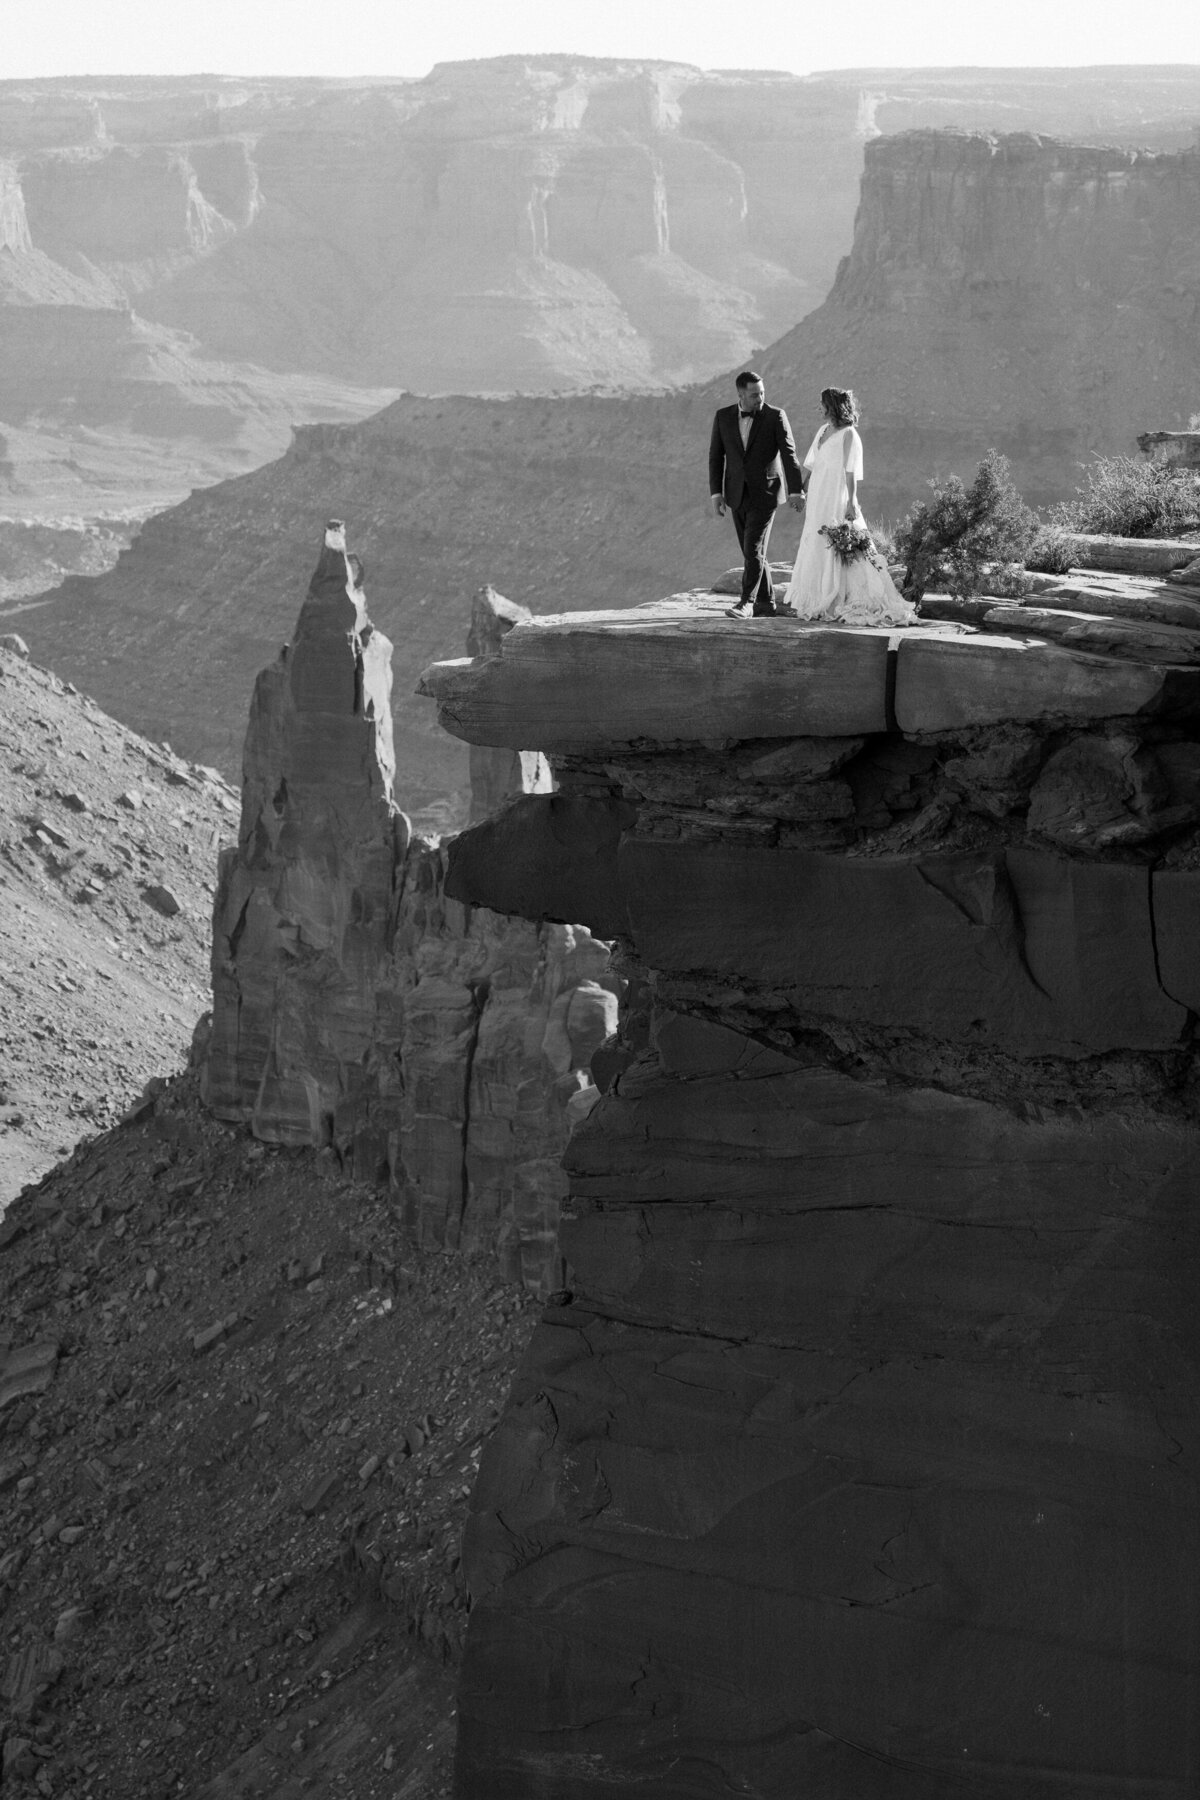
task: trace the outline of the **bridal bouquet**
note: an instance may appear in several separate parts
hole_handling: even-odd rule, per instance
[[[847,521],[832,525],[824,525],[819,528],[821,534],[826,536],[833,551],[843,563],[848,564],[865,557],[872,557],[874,546],[872,537],[865,525]]]

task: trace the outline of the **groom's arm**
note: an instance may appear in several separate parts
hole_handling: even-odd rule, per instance
[[[804,472],[799,463],[790,424],[785,411],[779,408],[776,425],[776,444],[783,464],[788,492],[788,501],[797,511],[804,502]]]
[[[709,450],[709,489],[711,501],[719,512],[724,509],[723,487],[724,483],[725,453],[720,427],[719,413],[714,415]]]
[[[789,498],[803,492],[804,472],[799,463],[792,431],[785,410],[779,409],[777,416],[776,436],[777,446],[784,468]]]

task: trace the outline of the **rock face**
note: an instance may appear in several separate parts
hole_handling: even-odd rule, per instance
[[[214,911],[212,1031],[204,1069],[204,1099],[219,1117],[248,1124],[267,1143],[331,1146],[358,1177],[390,1184],[410,1234],[424,1245],[495,1252],[505,1273],[544,1293],[561,1284],[555,1233],[565,1182],[559,1163],[569,1124],[598,1097],[586,1069],[593,1052],[615,1027],[618,983],[608,970],[608,947],[571,924],[546,927],[462,907],[443,893],[445,853],[412,833],[393,797],[390,642],[371,626],[340,521],[332,522],[290,646],[258,679],[247,733],[238,846],[223,853]],[[475,644],[492,645],[516,610],[499,595],[483,594],[476,607]]]
[[[1032,134],[992,136],[925,131],[868,144],[853,248],[819,313],[772,351],[765,370],[777,391],[816,364],[843,370],[843,379],[866,397],[874,458],[873,503],[888,506],[903,459],[932,463],[931,473],[974,462],[990,444],[1010,454],[1020,485],[1040,498],[1066,497],[1077,483],[1075,464],[1087,454],[1131,450],[1131,422],[1152,418],[1173,429],[1187,427],[1200,375],[1193,281],[1200,160],[1195,148],[1160,154],[1068,144]]]
[[[408,822],[392,801],[391,644],[371,627],[345,551],[344,528],[331,527],[291,644],[258,680],[247,734],[239,847],[223,856],[216,912],[220,950],[214,950],[214,1034],[208,1062],[208,1098],[220,1114],[236,1113],[241,1096],[253,1096],[252,1123],[266,1140],[285,1143],[331,1142],[337,1106],[348,1079],[369,1055],[375,1031],[374,1003],[389,949],[394,873],[408,849]]]
[[[704,456],[713,408],[731,393],[729,376],[674,397],[434,400],[407,396],[360,427],[309,427],[282,462],[153,519],[109,577],[67,583],[49,604],[25,614],[32,646],[144,729],[171,737],[205,759],[231,767],[241,718],[239,686],[290,622],[268,593],[289,594],[303,577],[297,550],[306,520],[329,501],[370,521],[365,548],[381,594],[380,621],[399,646],[399,742],[419,800],[467,787],[465,759],[429,730],[407,697],[422,666],[455,655],[467,625],[468,597],[487,579],[543,611],[627,607],[677,587],[697,587],[726,568],[733,535],[705,514]],[[784,403],[801,440],[816,427],[816,395],[832,377],[853,382],[865,401],[866,504],[872,518],[894,517],[949,468],[968,474],[990,443],[1008,452],[1030,501],[1057,498],[1080,482],[1077,459],[1092,450],[1127,453],[1142,419],[1185,427],[1200,376],[1187,270],[1197,248],[1197,154],[1085,149],[1024,135],[1004,138],[921,131],[869,143],[855,242],[831,298],[764,354],[770,396]],[[129,685],[129,667],[165,669],[185,642],[197,679],[165,719],[157,696],[173,690],[166,679]],[[785,564],[794,556],[799,524],[786,512],[776,525],[772,552]],[[215,535],[237,538],[243,575],[210,554]]]
[[[1170,432],[1162,431],[1140,434],[1137,441],[1140,449],[1150,462],[1163,464],[1169,467],[1184,469],[1200,469],[1200,432],[1192,430]]]
[[[648,635],[657,618],[541,621],[516,627],[487,665],[449,666],[425,677],[452,729],[537,735],[535,668],[558,661],[568,687],[584,644],[598,668],[585,727],[551,754],[559,792],[522,798],[454,843],[445,890],[462,900],[554,919],[565,895],[584,920],[619,936],[627,988],[618,1037],[594,1062],[605,1095],[571,1137],[561,1242],[569,1291],[547,1307],[481,1468],[465,1556],[474,1598],[460,1695],[459,1800],[755,1793],[762,1800],[917,1800],[957,1791],[995,1800],[1148,1791],[1185,1800],[1200,1753],[1195,1721],[1198,1420],[1194,1283],[1200,1270],[1194,948],[1200,923],[1200,791],[1179,800],[1200,751],[1200,675],[986,634],[826,632],[772,620],[768,630],[800,709],[747,734],[739,708],[759,676],[746,628],[693,601],[692,658],[725,675],[699,713],[705,738],[680,739]],[[656,740],[635,708],[657,682],[668,726]],[[689,629],[678,599],[657,614],[665,645]],[[887,724],[863,722],[860,700],[874,688]],[[826,706],[830,692],[848,695],[841,730]],[[1005,656],[1031,679],[995,682]]]

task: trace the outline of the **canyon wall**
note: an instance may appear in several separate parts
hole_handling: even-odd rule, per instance
[[[472,592],[487,580],[540,610],[622,606],[711,579],[735,557],[733,533],[708,515],[705,456],[712,411],[731,394],[730,376],[675,396],[482,399],[406,397],[357,427],[308,427],[282,461],[151,520],[114,571],[98,581],[71,582],[20,619],[37,652],[144,730],[228,770],[236,767],[246,685],[290,625],[291,595],[307,576],[300,551],[308,520],[327,504],[353,516],[369,563],[378,618],[397,646],[397,737],[408,793],[419,808],[456,793],[454,822],[467,816],[467,756],[437,732],[408,695],[425,663],[458,653]],[[1093,451],[1132,454],[1139,429],[1183,430],[1200,404],[1200,359],[1188,269],[1197,254],[1197,153],[1102,151],[1037,139],[921,131],[869,143],[854,245],[829,300],[764,354],[770,398],[786,405],[802,446],[816,426],[816,395],[829,380],[853,382],[864,401],[865,504],[872,519],[898,518],[931,479],[955,469],[968,477],[989,444],[1007,452],[1031,502],[1065,495],[1080,481],[1079,459]],[[791,558],[799,524],[785,511],[774,528],[773,555]],[[183,693],[172,675],[182,650],[194,675]]]
[[[924,131],[868,145],[853,249],[822,308],[771,350],[764,363],[777,392],[806,383],[815,364],[840,369],[869,407],[870,442],[884,489],[872,482],[876,504],[902,500],[918,486],[905,471],[971,467],[991,444],[1008,453],[1024,491],[1039,499],[1067,497],[1078,484],[1079,461],[1096,454],[1133,453],[1133,420],[1181,429],[1200,408],[1200,306],[1195,277],[1200,211],[1200,150],[1151,153],[1070,145],[1025,134],[998,137]]]
[[[203,1072],[204,1100],[219,1118],[245,1124],[266,1143],[328,1147],[358,1179],[387,1184],[408,1235],[425,1246],[492,1253],[503,1273],[542,1294],[562,1285],[555,1233],[565,1182],[559,1163],[568,1128],[598,1097],[587,1070],[592,1053],[615,1027],[617,983],[608,971],[608,950],[582,927],[533,925],[463,906],[444,894],[445,852],[412,832],[394,799],[390,704],[391,644],[368,620],[355,557],[347,557],[341,527],[330,531],[291,642],[257,681],[246,741],[238,844],[223,853],[214,908],[212,1029]],[[536,792],[538,774],[503,752],[475,761],[482,789],[496,795],[508,777]],[[487,592],[477,598],[473,640],[494,649],[514,609]]]
[[[459,1701],[459,1800],[753,1794],[764,1800],[919,1800],[952,1792],[999,1800],[1144,1793],[1186,1800],[1200,1771],[1196,1686],[1200,1346],[1192,1297],[1200,1268],[1196,941],[1200,922],[1200,673],[1141,654],[1085,654],[1039,638],[924,625],[896,633],[726,621],[717,600],[693,595],[629,611],[542,618],[515,627],[494,655],[435,666],[424,679],[445,726],[472,744],[542,743],[559,779],[554,795],[522,797],[451,845],[447,894],[529,919],[579,918],[616,943],[615,964],[628,982],[618,1039],[594,1065],[605,1094],[571,1137],[562,1237],[568,1288],[548,1304],[480,1470],[464,1557],[474,1596]]]
[[[282,451],[290,422],[359,419],[405,387],[422,393],[642,389],[704,378],[776,338],[823,300],[850,240],[865,141],[913,125],[1021,130],[1172,149],[1189,142],[1200,107],[1200,72],[1193,68],[1042,71],[851,71],[811,77],[557,56],[442,65],[417,81],[68,78],[0,83],[0,344],[0,518],[140,515]]]

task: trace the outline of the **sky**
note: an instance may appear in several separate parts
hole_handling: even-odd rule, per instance
[[[727,0],[447,0],[338,0],[336,6],[309,0],[0,0],[0,79],[75,74],[174,74],[423,76],[438,61],[557,51],[594,56],[680,61],[706,68],[784,69],[800,75],[818,70],[888,66],[1072,66],[1109,63],[1200,63],[1200,7],[1195,0],[919,0],[807,0],[751,9]]]

